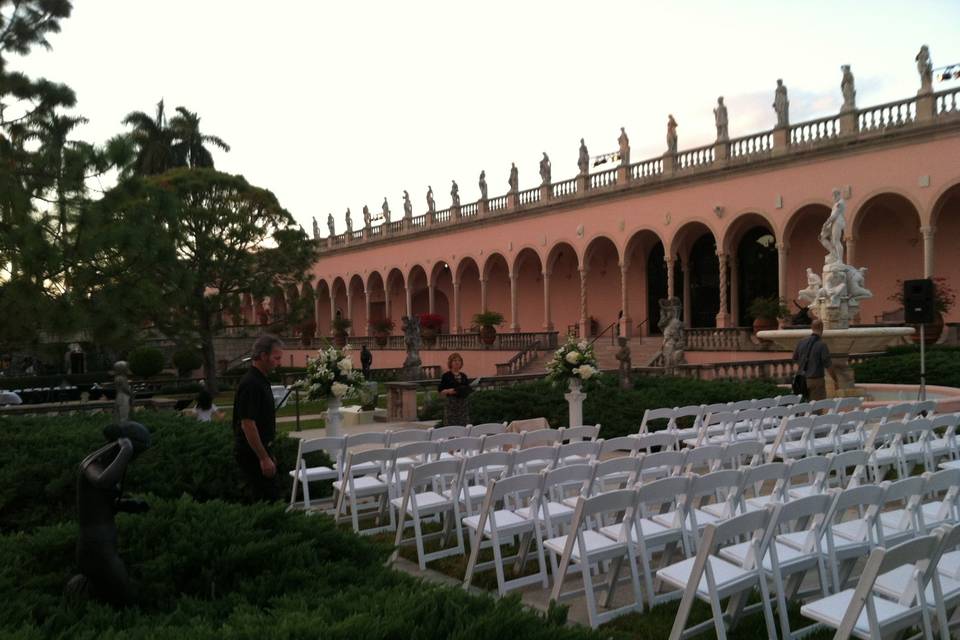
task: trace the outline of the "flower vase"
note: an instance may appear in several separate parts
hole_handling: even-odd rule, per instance
[[[569,411],[569,427],[579,426],[583,425],[583,402],[587,394],[581,391],[581,379],[576,377],[571,377],[568,382],[569,392],[564,396],[568,403]]]
[[[326,437],[338,437],[342,436],[342,426],[340,410],[341,400],[331,396],[327,401]]]

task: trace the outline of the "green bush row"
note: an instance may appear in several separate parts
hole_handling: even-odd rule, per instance
[[[900,384],[920,384],[920,352],[917,346],[910,345],[892,348],[883,355],[873,357],[854,366],[855,375],[857,382]],[[926,384],[956,387],[960,387],[960,347],[934,347],[928,349],[926,355]]]
[[[103,445],[102,428],[111,421],[107,416],[89,416],[8,418],[0,420],[0,451],[4,451],[5,461],[0,467],[0,531],[13,531],[75,519],[76,481],[77,465],[88,453]],[[152,432],[153,446],[130,465],[124,484],[128,492],[153,494],[160,497],[175,498],[187,493],[200,501],[216,499],[241,502],[244,498],[244,489],[233,453],[233,434],[228,422],[200,423],[194,419],[170,413],[141,412],[135,416]],[[285,488],[289,489],[289,470],[294,467],[297,445],[295,440],[280,436],[273,446]]]
[[[72,573],[76,527],[73,522],[40,528],[32,532],[0,536],[0,634],[28,640],[54,638],[103,638],[191,640],[201,638],[416,638],[420,639],[509,637],[570,639],[599,637],[588,629],[563,627],[564,610],[554,610],[550,616],[541,616],[521,607],[518,598],[475,597],[457,588],[429,585],[382,565],[390,550],[335,527],[329,517],[285,512],[282,506],[244,506],[216,501],[201,503],[186,497],[175,500],[152,498],[150,512],[136,516],[121,515],[118,520],[120,552],[137,587],[137,606],[119,612],[95,603],[66,604],[62,589]]]
[[[588,424],[601,424],[601,437],[608,438],[636,433],[646,410],[655,408],[714,403],[775,396],[786,392],[771,381],[706,381],[668,377],[643,377],[636,379],[631,390],[620,390],[616,377],[603,375],[587,387],[587,397],[584,403],[584,422]],[[499,389],[474,393],[469,397],[469,412],[472,423],[508,421],[544,416],[552,427],[568,426],[568,406],[564,398],[565,389],[542,380]],[[426,408],[430,419],[442,419],[442,400]]]

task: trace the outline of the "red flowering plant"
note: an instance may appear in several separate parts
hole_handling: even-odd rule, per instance
[[[421,329],[427,329],[435,331],[439,333],[444,323],[443,317],[438,314],[432,313],[422,313],[418,315]]]

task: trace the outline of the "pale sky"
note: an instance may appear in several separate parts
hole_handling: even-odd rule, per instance
[[[712,110],[719,95],[726,97],[732,138],[771,128],[776,120],[771,105],[777,77],[789,87],[792,123],[836,112],[840,105],[840,64],[852,64],[860,107],[908,97],[920,87],[914,59],[921,44],[929,44],[935,68],[960,61],[960,1],[646,2],[489,1],[485,2],[338,2],[218,0],[75,0],[74,14],[51,39],[53,50],[13,60],[10,67],[70,85],[78,95],[78,112],[91,119],[78,136],[98,144],[122,130],[121,119],[132,110],[152,111],[162,97],[170,113],[180,104],[201,115],[204,132],[221,136],[233,147],[230,153],[215,152],[216,167],[273,191],[309,233],[315,215],[325,236],[327,213],[334,213],[338,233],[344,231],[344,212],[349,206],[357,229],[364,203],[377,215],[386,195],[395,218],[402,215],[402,189],[410,191],[415,215],[426,211],[426,186],[433,185],[438,209],[449,207],[451,179],[457,179],[463,203],[479,198],[478,175],[485,168],[491,197],[505,193],[511,160],[518,164],[521,190],[539,185],[538,164],[544,150],[551,156],[554,181],[574,177],[581,136],[593,155],[616,150],[621,125],[631,138],[633,162],[663,153],[667,113],[677,118],[680,150],[711,142],[715,135]]]

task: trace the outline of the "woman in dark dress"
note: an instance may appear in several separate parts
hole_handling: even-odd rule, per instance
[[[442,375],[439,386],[439,392],[446,400],[444,415],[444,425],[467,425],[469,421],[467,402],[467,398],[471,391],[470,381],[461,370],[463,366],[463,360],[459,353],[452,353],[448,358],[448,371]]]

